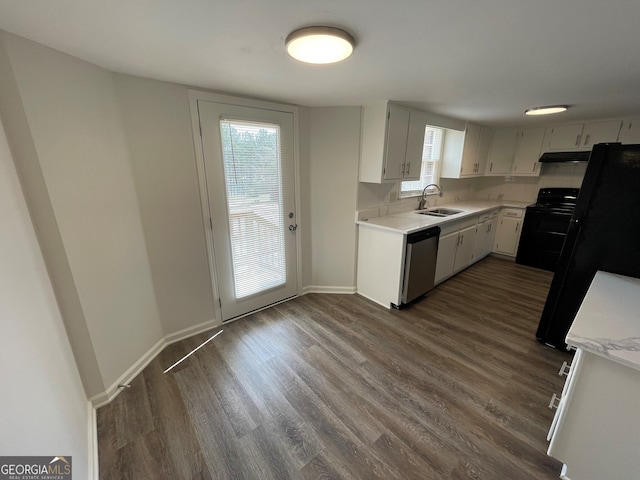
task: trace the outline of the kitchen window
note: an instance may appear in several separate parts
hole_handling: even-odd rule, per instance
[[[417,196],[421,195],[424,188],[430,184],[436,184],[439,182],[443,140],[445,133],[443,128],[431,126],[426,126],[423,148],[420,180],[412,181],[405,181],[401,182],[399,196],[401,198]],[[426,193],[435,193],[436,189],[432,187]]]

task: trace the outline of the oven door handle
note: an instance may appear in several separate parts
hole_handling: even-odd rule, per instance
[[[527,208],[527,213],[531,213],[541,215],[547,215],[566,216],[571,217],[573,214],[573,212],[565,211],[558,211],[550,210],[535,208]]]

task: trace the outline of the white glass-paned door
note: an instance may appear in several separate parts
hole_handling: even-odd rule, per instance
[[[218,294],[222,320],[229,320],[291,297],[298,293],[297,274],[297,218],[295,205],[294,121],[292,112],[288,112],[203,101],[198,101],[198,106],[210,227],[209,244],[214,292]]]
[[[282,195],[282,179],[280,165],[280,126],[275,124],[228,120],[224,119],[220,123],[229,224],[235,296],[241,298],[284,284],[286,280],[284,231]]]

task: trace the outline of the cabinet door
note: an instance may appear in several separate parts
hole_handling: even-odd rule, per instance
[[[598,143],[615,142],[617,141],[621,127],[622,122],[618,120],[613,121],[585,123],[581,139],[581,149],[587,150],[591,150],[593,146]]]
[[[544,147],[544,151],[565,151],[580,150],[580,142],[583,129],[583,124],[573,124],[571,125],[562,125],[548,128],[545,136]]]
[[[531,128],[519,132],[514,161],[513,170],[513,175],[522,176],[539,176],[540,171],[539,162],[545,132],[545,128]]]
[[[473,225],[464,229],[459,232],[459,239],[455,257],[454,268],[454,274],[470,265],[472,263],[475,244],[476,230],[477,226]]]
[[[460,173],[460,177],[467,176],[473,176],[476,172],[477,156],[481,130],[480,126],[468,123],[465,132]]]
[[[485,221],[478,224],[476,231],[475,243],[474,247],[473,256],[473,262],[477,262],[486,255],[485,253],[486,247],[487,237],[489,225],[489,221]]]
[[[501,216],[498,224],[495,241],[495,252],[511,256],[516,256],[517,248],[519,238],[522,219],[520,218]]]
[[[473,255],[473,261],[476,262],[480,260],[492,252],[496,227],[498,223],[498,219],[497,216],[478,224]]]
[[[623,123],[619,133],[618,141],[624,144],[640,144],[640,118],[635,118],[637,119],[625,120]]]
[[[491,145],[493,130],[482,126],[480,134],[478,145],[476,168],[475,172],[477,176],[484,176],[488,159],[489,152]]]
[[[425,130],[427,123],[427,119],[426,114],[418,111],[411,111],[410,115],[406,148],[406,152],[404,180],[419,180],[421,175],[422,157],[424,145]]]
[[[488,255],[493,251],[493,247],[498,223],[498,218],[497,213],[489,222],[485,248],[484,256]]]
[[[438,247],[436,267],[435,278],[435,284],[441,283],[444,280],[453,275],[453,271],[458,239],[458,231],[440,237]]]
[[[517,135],[518,132],[513,128],[508,130],[496,130],[493,134],[485,175],[490,176],[501,176],[510,175],[516,149]]]
[[[402,179],[404,175],[407,144],[407,138],[409,126],[410,114],[409,110],[403,108],[396,105],[390,104],[388,110],[386,146],[385,151],[385,163],[384,180]]]

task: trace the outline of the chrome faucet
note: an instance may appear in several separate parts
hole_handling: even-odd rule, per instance
[[[429,184],[423,189],[421,197],[418,205],[417,210],[421,210],[424,209],[427,201],[426,198],[426,192],[428,188],[433,186],[433,187],[437,188],[438,192],[438,196],[441,197],[443,196],[443,192],[440,186],[436,184]]]

